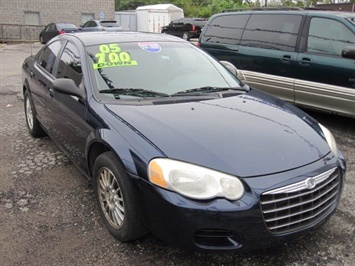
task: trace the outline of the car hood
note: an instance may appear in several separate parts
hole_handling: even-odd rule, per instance
[[[258,176],[285,171],[303,166],[318,160],[330,152],[328,144],[312,127],[288,108],[284,108],[261,98],[247,95],[205,101],[168,104],[135,106],[127,105],[105,105],[108,109],[142,134],[161,150],[167,157],[192,163],[242,177]]]

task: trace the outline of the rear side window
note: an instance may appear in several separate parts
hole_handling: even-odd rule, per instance
[[[239,14],[241,15],[228,15],[216,17],[209,25],[207,29],[205,29],[204,38],[205,42],[212,43],[235,44],[239,44],[244,28],[248,19],[250,15],[245,13],[245,15]]]
[[[287,51],[294,51],[295,49],[297,38],[302,17],[301,15],[291,15],[275,14],[271,15],[259,14],[255,14],[251,16],[251,17],[247,25],[242,38],[241,45],[246,46]]]
[[[330,19],[324,18],[315,18],[317,17],[311,19],[310,27],[309,32],[307,44],[307,51],[310,52],[341,56],[341,53],[345,46],[351,45],[355,45],[355,37],[354,33],[350,31],[347,27],[338,21]]]
[[[57,41],[52,43],[43,50],[37,61],[39,65],[52,74],[54,63],[56,59],[61,48],[61,42],[59,41]]]
[[[93,21],[89,21],[87,22],[82,26],[85,27],[93,27],[97,26],[95,22]]]

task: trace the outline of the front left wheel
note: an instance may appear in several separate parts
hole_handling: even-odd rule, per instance
[[[147,232],[142,223],[139,204],[135,189],[131,181],[125,171],[121,163],[113,152],[106,152],[100,155],[99,155],[95,162],[93,171],[94,177],[93,183],[100,214],[104,221],[106,227],[113,236],[119,240],[124,242],[131,241],[144,236]]]

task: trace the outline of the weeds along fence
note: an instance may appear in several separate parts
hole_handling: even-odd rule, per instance
[[[0,24],[0,42],[4,43],[7,42],[30,42],[39,41],[39,35],[42,30],[43,30],[44,26],[40,25],[28,25],[8,24]]]

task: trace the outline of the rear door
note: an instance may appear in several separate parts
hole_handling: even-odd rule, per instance
[[[290,102],[294,102],[294,84],[297,54],[296,50],[298,37],[300,34],[300,28],[303,18],[301,14],[290,13],[286,14],[278,13],[274,12],[269,14],[265,12],[253,13],[248,22],[243,33],[238,52],[237,61],[237,66],[243,71],[244,79],[248,85],[272,94]]]
[[[301,45],[301,51],[298,56],[297,61],[297,74],[295,82],[295,102],[300,105],[316,107],[321,109],[332,110],[341,113],[355,116],[355,60],[341,57],[341,52],[345,47],[350,45],[355,46],[355,31],[354,27],[351,23],[341,19],[316,16],[308,16],[306,23]]]
[[[55,24],[53,23],[52,23],[48,25],[45,30],[42,34],[43,38],[45,41],[46,42],[48,41],[57,35],[58,35],[58,31]]]
[[[239,69],[242,69],[238,59],[239,55],[239,46],[242,34],[245,26],[250,16],[250,13],[239,14],[229,14],[227,13],[216,17],[209,21],[200,37],[199,44],[200,42],[200,47],[215,57],[219,60],[223,60],[231,62],[235,66]]]
[[[53,23],[49,32],[49,39],[51,39],[58,35],[59,33],[59,29],[58,29],[56,24]]]
[[[63,42],[59,41],[56,41],[43,48],[40,54],[36,59],[33,70],[30,71],[31,80],[30,81],[30,87],[33,101],[36,107],[36,112],[39,120],[46,130],[50,131],[52,121],[49,117],[48,112],[48,101],[50,97],[50,93],[51,85],[54,79],[54,70],[58,54],[62,47]]]

